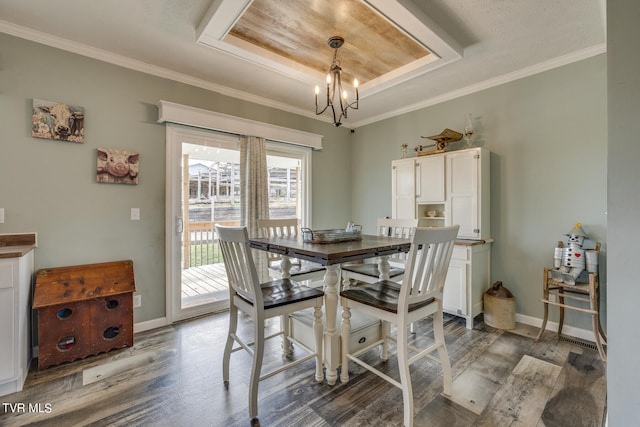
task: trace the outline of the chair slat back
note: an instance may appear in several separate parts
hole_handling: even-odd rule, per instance
[[[433,228],[416,228],[413,235],[411,248],[408,254],[405,269],[405,274],[401,291],[398,310],[407,310],[408,305],[421,302],[430,298],[442,299],[444,285],[459,226]]]
[[[415,230],[418,225],[418,219],[399,219],[379,218],[377,221],[378,234],[382,236],[396,237],[399,238],[411,239]],[[407,257],[407,253],[399,253],[389,257],[389,262],[399,264],[404,264]]]
[[[218,236],[219,246],[221,250],[230,287],[241,296],[253,302],[258,307],[262,307],[262,294],[256,268],[251,254],[251,250],[249,244],[248,232],[246,227],[233,227],[216,225],[216,232]]]
[[[270,237],[298,236],[299,222],[297,218],[288,218],[286,219],[258,219],[257,222],[261,237],[265,238]],[[267,252],[267,260],[270,266],[273,262],[281,261],[282,257],[278,254]]]
[[[299,222],[297,218],[288,218],[284,219],[258,219],[258,226],[262,234],[262,237],[287,236],[297,236],[298,234]]]

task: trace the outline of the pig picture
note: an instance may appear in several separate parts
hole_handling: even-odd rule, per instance
[[[139,158],[139,154],[135,152],[131,152],[123,150],[113,149],[98,148],[97,153],[97,174],[96,176],[97,182],[104,183],[138,184]]]
[[[84,142],[84,108],[55,102],[33,99],[32,129],[32,137],[82,143]]]

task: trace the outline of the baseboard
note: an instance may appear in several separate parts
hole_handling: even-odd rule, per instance
[[[594,338],[593,331],[574,327],[566,324],[563,327],[563,335],[569,336],[587,341],[593,342]],[[158,328],[163,327],[169,324],[166,316],[161,318],[153,319],[148,321],[140,322],[134,324],[134,333],[142,332]],[[521,323],[539,328],[542,324],[542,319],[516,313],[516,321]],[[556,322],[548,321],[545,329],[556,332],[559,324]]]
[[[166,326],[169,324],[167,317],[162,317],[134,324],[134,334]],[[587,341],[593,342],[594,338],[593,331],[578,328],[567,325],[563,325],[563,334],[569,336]],[[516,321],[521,323],[539,328],[542,324],[542,319],[537,318],[516,313]],[[549,321],[547,323],[546,330],[557,331],[558,323]],[[38,355],[39,346],[34,346],[32,349],[32,354],[35,359]]]
[[[563,335],[569,336],[594,343],[594,334],[592,330],[587,330],[574,327],[565,324],[563,327]],[[542,324],[542,319],[524,315],[516,314],[516,321],[521,323],[540,328]],[[546,326],[546,330],[557,332],[559,323],[548,321]]]
[[[169,324],[167,317],[161,317],[163,318],[158,318],[142,322],[134,323],[134,334],[137,333],[146,331],[158,328],[163,327]]]

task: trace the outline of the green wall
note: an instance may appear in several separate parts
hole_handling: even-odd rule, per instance
[[[6,208],[6,224],[0,224],[0,233],[38,231],[37,268],[133,258],[138,290],[143,295],[143,306],[135,311],[135,322],[165,317],[164,213],[165,183],[165,127],[157,122],[156,102],[161,99],[324,135],[324,149],[313,154],[312,218],[314,228],[332,228],[353,219],[372,232],[377,217],[391,215],[391,160],[400,158],[400,144],[407,143],[410,148],[425,142],[419,136],[436,134],[445,128],[462,130],[464,113],[471,111],[476,119],[475,143],[491,151],[492,232],[494,240],[492,255],[492,281],[500,280],[517,295],[517,311],[525,320],[541,318],[540,288],[542,266],[549,265],[555,243],[579,220],[589,235],[604,243],[600,269],[606,278],[606,55],[602,55],[356,129],[354,133],[319,121],[268,108],[5,35],[0,35],[2,62],[0,69],[0,103],[3,134],[0,144],[0,207]],[[31,104],[33,97],[84,106],[86,142],[82,144],[41,140],[30,137]],[[97,147],[126,149],[140,152],[140,184],[136,186],[97,184],[94,177]],[[590,326],[585,317],[569,312],[566,324],[589,330]],[[141,208],[141,222],[129,221],[130,207]],[[606,285],[602,297],[606,304]]]
[[[35,255],[36,269],[126,259],[133,259],[138,293],[142,294],[143,307],[135,310],[134,321],[139,322],[162,318],[165,313],[165,126],[156,122],[158,114],[156,104],[160,99],[324,135],[323,150],[313,152],[312,227],[326,228],[349,221],[349,166],[349,129],[336,129],[330,124],[238,100],[198,88],[134,71],[17,38],[0,34],[0,119],[2,134],[0,141],[0,207],[5,208],[5,223],[0,225],[0,233],[38,232],[38,245]],[[85,107],[85,144],[31,138],[32,98],[62,102]],[[140,152],[140,177],[138,186],[95,183],[96,150],[99,146]],[[141,221],[130,221],[131,207],[140,207]]]
[[[400,145],[407,142],[412,154],[414,146],[427,143],[419,136],[439,134],[445,128],[463,131],[465,113],[472,112],[475,119],[474,145],[483,146],[491,152],[491,229],[494,240],[492,251],[492,281],[500,280],[515,294],[518,314],[526,321],[533,323],[542,317],[541,288],[544,266],[551,265],[553,250],[558,240],[566,241],[565,234],[579,221],[591,238],[602,242],[601,273],[606,283],[606,188],[607,164],[606,55],[598,56],[426,108],[359,128],[352,134],[351,155],[351,214],[354,221],[362,223],[367,231],[374,231],[376,218],[391,215],[391,161],[400,157]],[[575,312],[567,312],[565,324],[588,330],[592,329],[589,317]],[[550,320],[557,321],[557,309],[552,308]],[[603,308],[606,304],[606,284],[603,288]],[[364,100],[361,108],[367,108]]]
[[[640,417],[640,371],[637,367],[640,348],[635,318],[640,300],[640,284],[638,278],[637,248],[640,235],[637,218],[640,211],[640,198],[637,186],[640,181],[638,130],[640,115],[640,58],[637,54],[637,42],[640,38],[638,19],[640,15],[640,3],[636,0],[607,1],[608,55],[608,67],[607,71],[608,89],[608,228],[610,251],[608,262],[609,306],[609,345],[607,372],[609,421],[610,426],[636,426]]]

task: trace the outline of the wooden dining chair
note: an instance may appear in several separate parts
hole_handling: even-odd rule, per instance
[[[351,281],[369,283],[373,283],[379,280],[380,273],[378,263],[375,262],[371,263],[365,263],[342,266],[342,282],[345,289],[350,286]],[[418,219],[399,219],[379,218],[377,221],[377,234],[383,236],[396,237],[401,238],[410,239],[418,224]],[[389,261],[390,267],[389,276],[390,280],[397,281],[401,280],[404,273],[404,265],[406,260],[407,254],[403,253],[400,253],[389,256]]]
[[[443,394],[451,395],[452,373],[444,339],[442,303],[444,285],[459,226],[435,228],[417,228],[414,233],[410,250],[407,257],[405,274],[401,285],[388,279],[344,290],[340,293],[343,312],[341,329],[342,351],[342,359],[341,382],[349,382],[348,361],[353,361],[401,389],[403,398],[404,427],[413,427],[413,394],[409,366],[419,359],[426,356],[432,358],[431,353],[437,350],[443,373]],[[352,308],[367,314],[396,325],[396,337],[392,337],[389,333],[385,333],[381,339],[353,353],[349,349],[351,328],[350,321]],[[372,366],[358,356],[387,340],[396,341],[400,382]],[[408,343],[408,324],[433,315],[433,329],[435,342],[427,348],[422,349]],[[410,351],[416,354],[409,358]]]
[[[249,400],[248,404],[250,419],[256,419],[258,412],[258,383],[263,380],[313,358],[316,360],[315,379],[319,382],[323,381],[322,360],[322,308],[324,291],[301,285],[289,279],[280,279],[260,284],[250,248],[247,227],[228,227],[216,225],[216,230],[229,282],[230,302],[230,313],[229,328],[223,358],[223,378],[225,387],[229,388],[230,360],[231,353],[243,349],[252,355],[253,360],[249,385]],[[288,318],[289,314],[312,307],[314,319],[313,328],[315,348],[311,349],[292,337],[286,337],[305,350],[308,354],[294,361],[288,362],[266,374],[261,373],[265,344],[265,340],[283,335],[281,320],[281,330],[274,334],[265,337],[265,320],[274,317]],[[254,342],[246,342],[237,335],[237,330],[239,310],[250,316],[253,322],[255,337]],[[239,346],[234,348],[236,342]]]
[[[342,266],[341,273],[343,288],[347,290],[350,286],[362,283],[373,283],[380,280],[380,273],[377,261],[366,263]],[[377,221],[377,233],[381,236],[385,236],[411,239],[413,233],[418,225],[418,219],[401,219],[379,218]],[[404,273],[407,254],[401,252],[389,256],[389,280],[398,282],[402,280]],[[381,347],[381,353],[386,359],[387,349],[387,345]],[[410,327],[411,333],[415,333],[415,327],[412,323]]]
[[[285,219],[258,219],[257,223],[262,237],[289,236],[297,236],[300,228],[299,220],[295,218],[287,218]],[[313,280],[320,280],[324,277],[325,269],[321,265],[303,260],[290,258],[291,266],[290,273],[292,278],[298,281]],[[283,258],[280,254],[269,252],[267,254],[268,269],[270,277],[278,279],[282,277],[282,269],[281,265]]]

